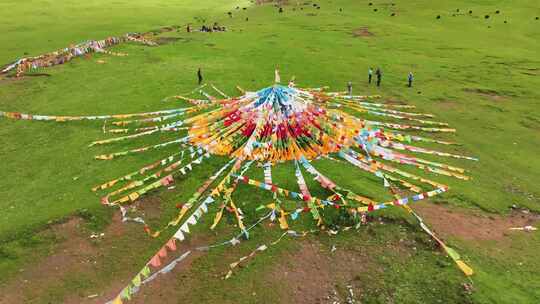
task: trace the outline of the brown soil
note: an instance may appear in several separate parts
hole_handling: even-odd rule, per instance
[[[23,77],[17,77],[13,76],[9,75],[11,76],[0,76],[0,85],[3,84],[8,85],[12,83],[14,83],[18,81],[22,81],[23,79]]]
[[[22,81],[29,78],[34,77],[50,77],[53,75],[46,73],[26,73],[18,77],[13,74],[4,75],[0,75],[0,85],[3,84],[7,85],[15,82]]]
[[[362,27],[355,29],[352,33],[354,37],[370,37],[375,35],[367,29],[369,28],[367,27]]]
[[[289,0],[257,0],[255,1],[256,5],[261,5],[269,3],[275,3],[279,5],[287,5],[289,4]]]
[[[146,196],[145,198],[138,201],[134,204],[137,210],[142,214],[143,218],[147,221],[157,219],[159,219],[162,213],[161,203],[160,199],[154,196]]]
[[[60,239],[64,240],[54,253],[48,256],[43,260],[27,269],[23,269],[18,276],[8,282],[4,287],[0,288],[0,303],[4,304],[13,303],[23,303],[31,299],[39,298],[41,290],[40,286],[49,286],[61,280],[67,273],[76,272],[92,272],[98,250],[91,242],[87,236],[83,236],[81,231],[82,219],[78,218],[73,218],[66,222],[51,227],[49,231],[42,233],[51,233]]]
[[[512,212],[509,216],[495,215],[487,215],[468,210],[448,207],[431,203],[420,203],[413,208],[435,232],[443,238],[454,237],[472,241],[480,241],[491,240],[502,241],[506,239],[511,235],[517,233],[525,233],[522,231],[513,231],[508,228],[515,227],[521,227],[529,225],[538,226],[540,219],[540,215],[518,211]]]
[[[103,231],[104,235],[91,238],[92,233],[84,228],[84,220],[78,217],[73,217],[64,223],[53,225],[46,230],[38,233],[43,236],[51,236],[59,240],[59,244],[44,258],[37,261],[27,268],[21,270],[18,275],[13,278],[0,288],[0,304],[32,302],[59,286],[66,280],[78,273],[92,277],[98,271],[102,268],[106,258],[106,252],[102,249],[113,250],[116,239],[126,234],[126,224],[122,223],[120,213],[116,213],[111,224]],[[73,299],[66,299],[63,303],[102,303],[104,299],[99,297],[89,299],[86,295],[73,295]],[[122,281],[118,280],[113,287],[121,288]]]
[[[436,106],[443,110],[453,110],[459,107],[459,105],[457,102],[449,100],[439,100],[436,102]]]
[[[189,250],[192,252],[183,260],[169,273],[160,275],[155,279],[142,287],[130,303],[136,304],[141,303],[146,303],[175,304],[192,290],[188,287],[192,284],[196,284],[189,274],[193,262],[203,255],[207,254],[207,251],[199,251],[194,248],[201,246],[208,245],[211,241],[205,238],[190,238],[183,242],[177,254],[173,256],[169,256],[166,260],[162,260],[164,266]]]
[[[154,38],[154,40],[157,44],[162,45],[173,43],[181,39],[182,38],[176,37],[156,37],[158,38]]]
[[[207,245],[213,241],[208,238],[202,237],[190,237],[181,243],[177,243],[177,252],[168,252],[168,257],[161,259],[162,267],[164,267],[187,251],[192,251],[185,259],[178,263],[174,269],[168,273],[159,275],[152,281],[146,284],[142,285],[141,289],[133,297],[129,302],[134,304],[143,303],[175,304],[186,295],[190,293],[192,284],[197,284],[189,274],[192,264],[200,257],[208,253],[205,251],[201,251],[194,249],[197,247]],[[103,303],[112,300],[130,281],[138,269],[132,269],[132,272],[127,277],[119,278],[112,283],[108,289],[99,293],[97,297],[92,298],[76,296],[68,299],[63,303],[74,304],[80,303],[91,304]]]
[[[0,287],[0,304],[36,302],[57,290],[65,290],[65,284],[75,278],[82,277],[87,284],[95,284],[104,273],[113,271],[106,266],[110,262],[109,258],[111,252],[117,250],[119,242],[123,246],[122,252],[138,251],[148,238],[143,232],[142,225],[135,223],[123,223],[119,212],[115,212],[111,223],[103,232],[103,237],[98,232],[96,238],[90,237],[93,233],[85,228],[83,219],[79,217],[73,217],[65,222],[58,224],[54,224],[38,234],[58,240],[47,256],[43,257],[34,255],[35,259],[17,274]],[[128,254],[119,258],[117,254],[114,262],[123,265],[128,265],[124,271],[115,270],[115,279],[104,288],[100,287],[83,293],[75,291],[65,297],[58,295],[63,303],[103,303],[114,298],[123,287],[130,281],[137,270],[132,261],[133,257]],[[183,270],[190,268],[192,262],[200,256],[207,253],[204,251],[194,251],[185,259],[170,273],[158,278],[150,283],[136,295],[133,303],[170,303],[162,297],[168,293],[161,290],[169,285],[181,283],[185,286],[184,280],[173,280],[169,281],[171,276],[178,277],[183,276]],[[137,211],[129,216],[143,216],[147,222],[160,218],[162,213],[161,202],[159,198],[149,196],[135,203]],[[161,262],[165,265],[192,248],[214,242],[200,237],[192,237],[177,245],[179,250],[171,253]],[[175,303],[177,299],[182,298],[175,295],[168,298]],[[177,286],[172,286],[171,291],[178,290]],[[29,257],[33,256],[31,251],[27,253]],[[187,292],[190,288],[181,288]]]
[[[357,297],[361,294],[361,283],[358,278],[358,274],[374,271],[375,267],[367,253],[363,252],[344,250],[338,247],[332,254],[328,248],[324,248],[320,243],[312,241],[301,241],[299,251],[291,253],[286,253],[280,258],[281,262],[268,277],[269,284],[279,283],[284,286],[287,294],[282,295],[283,303],[331,303],[336,300],[343,303],[347,296],[347,292],[344,287],[349,286]]]
[[[385,100],[385,103],[392,105],[392,104],[397,105],[407,105],[408,103],[402,100],[394,99],[390,98]],[[376,103],[376,100],[375,101]]]
[[[468,93],[474,93],[490,99],[490,100],[500,102],[498,101],[503,101],[507,100],[507,97],[499,94],[497,91],[484,89],[469,88],[465,88],[467,89],[462,90]]]

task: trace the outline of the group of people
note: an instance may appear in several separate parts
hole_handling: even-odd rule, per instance
[[[379,87],[381,83],[382,77],[382,70],[379,68],[377,68],[375,72],[376,78],[377,78],[376,83],[377,86]],[[373,69],[370,67],[368,70],[368,83],[370,84],[372,83],[373,73]]]
[[[217,22],[215,22],[211,27],[203,24],[199,31],[202,32],[224,32],[227,30],[225,26],[219,26]],[[192,32],[192,29],[190,24],[189,23],[186,27],[186,31],[189,33]]]
[[[379,87],[381,85],[382,77],[382,70],[379,68],[377,68],[375,72],[376,80],[376,85]],[[409,72],[407,78],[408,83],[408,87],[412,87],[413,79],[414,81],[414,76],[412,72]],[[371,84],[372,82],[373,73],[373,69],[370,67],[368,70],[368,83]]]
[[[382,70],[378,67],[375,72],[376,80],[376,87],[380,87],[382,79]],[[412,72],[409,72],[407,76],[407,85],[409,88],[412,87],[414,76]],[[368,70],[368,84],[371,84],[372,82],[374,71],[373,73],[373,68],[370,67]],[[352,96],[352,83],[350,80],[347,84],[347,90],[349,95]]]

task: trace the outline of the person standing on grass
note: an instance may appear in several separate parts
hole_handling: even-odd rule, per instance
[[[350,80],[347,84],[348,95],[351,97],[352,97],[352,83]]]
[[[275,83],[278,84],[280,83],[280,80],[279,67],[276,66],[275,71]]]
[[[197,74],[198,80],[198,84],[201,85],[203,80],[202,71],[201,73],[201,68],[198,68]]]
[[[413,77],[414,79],[413,73],[411,72],[409,72],[408,77],[408,87],[412,87]]]
[[[377,87],[380,87],[382,76],[382,72],[380,68],[377,68],[376,73],[375,73],[377,78],[377,82],[376,83]]]
[[[373,73],[373,69],[370,67],[368,70],[368,84],[371,84],[372,80]]]

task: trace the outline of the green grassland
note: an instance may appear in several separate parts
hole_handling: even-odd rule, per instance
[[[506,215],[514,205],[540,213],[540,91],[540,33],[540,5],[534,0],[502,1],[402,1],[370,1],[334,0],[317,2],[322,9],[288,3],[281,15],[273,5],[254,6],[246,1],[206,0],[162,1],[43,1],[21,1],[1,0],[0,10],[7,13],[0,19],[0,63],[7,63],[25,54],[36,55],[82,41],[137,31],[142,32],[168,25],[200,24],[200,17],[228,26],[228,33],[166,33],[177,40],[155,48],[125,43],[111,50],[130,54],[125,57],[97,54],[44,70],[52,76],[0,80],[0,110],[31,113],[73,115],[140,112],[176,107],[183,103],[161,100],[165,97],[191,91],[196,85],[196,70],[201,66],[205,79],[231,95],[236,93],[236,85],[252,91],[272,84],[274,66],[279,65],[284,80],[294,75],[300,87],[330,86],[334,90],[343,90],[347,81],[353,81],[354,93],[408,102],[457,128],[457,134],[440,136],[464,144],[444,150],[478,157],[481,161],[447,160],[470,171],[471,182],[438,177],[434,179],[450,185],[451,190],[436,202]],[[50,224],[78,213],[87,219],[89,230],[100,231],[110,223],[113,210],[106,209],[89,189],[96,184],[132,171],[173,150],[152,152],[106,162],[93,160],[93,156],[159,141],[151,139],[87,148],[88,143],[104,137],[100,123],[79,122],[62,124],[0,119],[0,274],[0,285],[55,247],[60,240],[36,235]],[[448,240],[476,270],[472,295],[464,293],[460,284],[468,281],[436,249],[404,212],[391,210],[374,215],[390,222],[382,227],[375,225],[355,233],[344,233],[331,238],[324,235],[317,241],[330,247],[332,243],[352,251],[373,248],[375,262],[383,271],[359,274],[363,287],[362,303],[540,303],[540,264],[535,255],[540,249],[540,234],[513,235],[501,249],[497,242],[474,242],[453,238]],[[213,277],[226,250],[221,249],[200,258],[187,273],[192,279],[191,291],[181,296],[189,303],[289,303],[288,299],[274,294],[285,294],[288,287],[259,278],[280,262],[284,252],[299,250],[295,242],[287,240],[259,257],[232,280],[224,281]],[[172,232],[150,242],[138,225],[129,225],[136,232],[118,239],[119,250],[105,251],[109,262],[93,274],[59,282],[46,298],[32,299],[31,303],[61,302],[68,296],[106,288],[120,276],[128,279]],[[179,182],[175,190],[154,193],[162,202],[162,215],[151,224],[164,224],[176,211],[175,204],[186,199],[225,159],[212,159]],[[349,187],[375,195],[374,181],[348,167],[321,160],[317,164],[324,173]],[[258,228],[252,240],[232,249],[236,258],[280,234],[277,227],[269,230]],[[235,196],[246,211],[268,201],[271,197],[242,185]],[[407,260],[383,246],[400,238],[417,241],[414,254]],[[295,189],[292,167],[283,166],[274,177],[284,188]],[[384,73],[382,88],[367,85],[366,76],[369,67],[381,67]],[[407,72],[415,72],[415,83],[412,89],[406,87]],[[232,232],[222,224],[217,239],[226,239]],[[373,35],[357,37],[352,32],[364,26]],[[208,232],[209,219],[196,230],[203,235]],[[297,224],[299,229],[314,225],[308,221]],[[247,212],[253,220],[261,213]],[[260,170],[252,169],[250,174],[256,177]]]

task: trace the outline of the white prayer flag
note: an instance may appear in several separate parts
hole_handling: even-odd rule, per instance
[[[174,238],[175,238],[181,241],[183,241],[185,238],[183,233],[180,229],[175,233]]]
[[[190,233],[189,227],[188,227],[187,223],[184,223],[180,228],[180,230],[186,233]]]
[[[187,223],[192,224],[190,225],[194,225],[198,222],[197,221],[194,215],[192,215],[192,216],[188,218]]]

